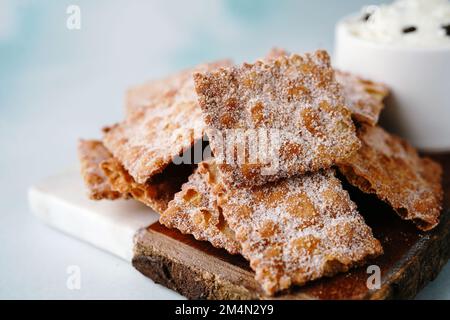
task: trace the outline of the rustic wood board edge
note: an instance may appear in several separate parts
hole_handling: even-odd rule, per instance
[[[181,238],[189,241],[179,241],[180,237],[173,236],[179,231],[171,230],[167,233],[159,232],[166,228],[156,223],[148,228],[141,229],[135,236],[135,253],[132,263],[137,270],[157,283],[173,290],[190,299],[258,299],[257,286],[251,290],[252,284],[242,285],[243,281],[253,277],[251,271],[239,268],[221,259],[202,250],[198,250],[192,247],[189,240],[191,236],[179,234]],[[209,246],[207,243],[199,242],[200,247]],[[197,241],[192,238],[192,242]]]
[[[226,261],[227,257],[234,258],[212,247],[207,243],[197,241],[188,235],[183,235],[175,230],[169,230],[156,223],[148,228],[140,230],[135,237],[135,253],[132,263],[137,270],[154,281],[178,292],[189,299],[265,299],[253,277],[253,273],[247,267],[234,264]],[[380,289],[368,291],[365,295],[357,298],[368,299],[412,299],[429,282],[435,279],[450,257],[450,210],[444,213],[441,225],[431,232],[427,233],[417,242],[411,248],[382,279],[382,284]],[[275,297],[279,299],[316,299],[317,297],[300,290]],[[343,299],[354,298],[343,295]]]
[[[364,299],[373,299],[377,300],[388,299],[412,299],[431,281],[435,279],[446,264],[450,258],[450,210],[446,210],[443,214],[442,224],[437,227],[437,229],[427,234],[418,242],[411,249],[398,263],[396,267],[386,276],[380,289],[370,292]]]

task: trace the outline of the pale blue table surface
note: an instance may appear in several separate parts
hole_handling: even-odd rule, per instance
[[[110,255],[44,226],[32,216],[27,204],[27,188],[32,184],[73,164],[76,160],[76,142],[79,137],[91,138],[100,136],[99,127],[119,121],[122,116],[124,91],[129,86],[208,60],[230,57],[237,62],[250,61],[262,56],[273,46],[285,47],[291,51],[300,52],[322,48],[332,50],[335,24],[340,17],[356,11],[371,0],[338,1],[334,0],[305,1],[241,1],[235,0],[173,1],[78,0],[66,1],[0,0],[0,298],[137,298],[177,298],[171,293],[160,296],[153,294],[144,278],[126,263]],[[423,299],[450,298],[450,268],[448,264],[436,280],[427,286],[417,297]],[[66,267],[75,264],[82,268],[86,280],[81,291],[69,291],[66,286]],[[66,8],[72,4],[80,5],[81,13],[81,30],[66,29]]]

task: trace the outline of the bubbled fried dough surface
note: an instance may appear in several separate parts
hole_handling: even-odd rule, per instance
[[[208,162],[201,162],[194,173],[190,176],[189,181],[182,186],[182,190],[176,194],[174,198],[169,204],[168,208],[161,216],[159,220],[161,224],[171,228],[176,228],[183,233],[191,234],[198,240],[209,241],[213,246],[225,249],[232,254],[240,253],[240,244],[235,240],[234,233],[229,227],[222,214],[217,207],[216,197],[212,190],[216,184],[216,180],[217,172],[211,170]]]
[[[349,270],[351,267],[364,264],[367,260],[382,253],[382,248],[378,240],[373,237],[372,232],[358,213],[355,204],[351,201],[347,192],[343,190],[340,182],[334,175],[334,171],[330,169],[282,180],[251,188],[228,189],[219,196],[218,204],[242,247],[242,254],[250,261],[250,265],[256,274],[255,278],[261,285],[266,294],[271,295],[292,285],[301,285],[309,281]]]
[[[378,123],[379,116],[384,106],[383,100],[388,96],[389,92],[388,88],[383,84],[367,80],[356,76],[352,74],[340,71],[336,71],[336,79],[341,86],[346,103],[356,121],[374,126]]]
[[[312,54],[283,56],[271,61],[258,61],[253,64],[245,64],[239,67],[223,68],[210,72],[196,73],[194,77],[200,105],[203,111],[212,150],[218,162],[225,184],[236,186],[244,186],[259,185],[282,178],[329,167],[335,163],[343,160],[353,153],[359,146],[350,112],[344,105],[339,86],[335,80],[328,54],[322,50]],[[280,135],[271,140],[277,147],[277,154],[268,158],[277,160],[275,171],[262,174],[268,163],[263,161],[248,161],[251,146],[259,145],[252,137],[239,138],[235,144],[227,145],[227,150],[217,137],[222,133],[226,137],[230,130],[267,129],[268,133],[275,132]],[[245,151],[245,161],[227,161],[225,155],[227,151],[242,148],[242,144]]]
[[[358,131],[358,135],[363,143],[362,148],[344,164],[340,165],[339,169],[350,183],[367,193],[374,193],[379,198],[390,204],[404,220],[412,220],[420,230],[429,230],[435,227],[439,222],[439,217],[442,209],[443,193],[441,182],[442,170],[440,165],[428,158],[421,158],[413,147],[399,137],[390,134],[379,127],[371,127],[364,124]]]
[[[181,190],[181,185],[187,181],[188,177],[192,170],[189,166],[180,166],[170,165],[161,173],[145,183],[141,184],[136,182],[119,162],[117,159],[112,157],[101,162],[101,167],[104,173],[107,177],[112,188],[122,194],[127,194],[133,197],[134,199],[143,203],[150,207],[158,213],[162,213],[167,209],[169,201],[173,200],[175,193]]]
[[[202,138],[204,131],[204,124],[194,88],[192,73],[199,70],[212,70],[219,66],[230,65],[229,60],[215,63],[202,65],[190,70],[183,71],[166,79],[152,82],[129,92],[127,100],[127,115],[124,121],[107,129],[103,140],[106,147],[125,168],[137,183],[144,183],[153,176],[163,171],[165,167],[169,165],[175,157],[192,146],[198,140]]]
[[[346,106],[351,110],[352,116],[356,121],[374,126],[378,123],[379,116],[384,106],[383,100],[389,95],[389,90],[384,84],[364,79],[350,73],[336,70],[335,76],[338,83],[340,84],[345,101]],[[276,59],[282,56],[288,56],[289,54],[286,50],[278,48],[272,48],[265,59],[269,61]]]
[[[81,174],[89,191],[89,197],[94,200],[108,199],[111,200],[117,199],[123,197],[121,193],[113,190],[106,177],[100,167],[101,162],[112,157],[109,151],[106,149],[101,141],[93,140],[80,140],[78,144],[78,152],[81,168]]]

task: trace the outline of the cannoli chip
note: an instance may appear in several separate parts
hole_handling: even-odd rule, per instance
[[[340,170],[350,183],[362,190],[363,192],[376,194],[378,198],[390,204],[403,219],[412,220],[418,228],[425,231],[434,228],[439,222],[439,217],[442,209],[443,193],[441,182],[442,169],[439,164],[428,158],[421,158],[415,149],[404,140],[385,131],[380,127],[373,127],[364,124],[358,131],[358,135],[363,143],[363,147],[343,164],[339,165]]]
[[[112,157],[111,153],[104,147],[102,141],[92,140],[80,140],[78,144],[78,152],[81,168],[81,173],[86,185],[89,190],[89,197],[94,200],[108,199],[113,200],[120,198],[127,197],[119,192],[113,190],[107,178],[99,166],[103,161]]]
[[[384,106],[383,100],[388,96],[389,92],[388,88],[384,84],[367,80],[346,72],[336,71],[336,79],[341,86],[343,95],[347,106],[350,110],[354,119],[359,122],[368,124],[372,126],[376,125],[378,122],[379,116]]]
[[[225,183],[236,187],[258,185],[295,175],[328,167],[350,156],[359,146],[350,112],[345,105],[331,67],[328,54],[324,51],[318,51],[313,54],[284,56],[270,61],[258,61],[253,64],[245,64],[239,67],[225,68],[203,73],[196,72],[194,77],[200,105],[203,111],[210,144]],[[257,131],[267,133],[267,138],[256,141],[253,134]],[[258,155],[264,149],[269,150],[261,157],[254,157],[256,153],[249,149],[256,146]],[[238,134],[243,131],[243,136],[236,139],[230,135]]]
[[[190,177],[188,182],[183,185],[181,191],[175,195],[174,199],[169,204],[168,208],[161,216],[159,220],[163,225],[172,228],[176,228],[184,233],[191,234],[198,240],[209,241],[213,246],[225,249],[232,254],[240,253],[240,244],[235,240],[234,233],[230,228],[217,206],[216,197],[212,190],[216,184],[215,180],[217,173],[210,170],[208,162],[202,162],[196,170]]]
[[[237,240],[242,244],[242,254],[250,261],[250,265],[256,274],[255,278],[261,285],[266,294],[271,295],[292,285],[301,285],[312,280],[346,271],[351,267],[364,264],[369,259],[382,253],[382,248],[378,240],[374,238],[371,231],[357,211],[356,206],[350,199],[348,194],[342,187],[340,182],[334,175],[334,170],[328,169],[250,188],[226,189],[219,195],[218,204],[230,226],[234,230]]]
[[[204,126],[194,87],[192,72],[199,70],[211,70],[219,66],[230,65],[229,61],[216,62],[218,63],[205,64],[159,81],[154,81],[129,92],[127,100],[127,116],[124,121],[107,129],[104,136],[104,144],[134,179],[138,183],[144,183],[151,177],[163,171],[165,167],[171,163],[174,158],[189,148],[197,141],[202,139],[204,131]]]

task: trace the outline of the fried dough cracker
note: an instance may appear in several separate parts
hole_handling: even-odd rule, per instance
[[[164,212],[167,208],[169,202],[173,199],[175,194],[180,191],[182,184],[187,181],[188,177],[192,172],[191,166],[170,164],[163,172],[155,176],[150,180],[143,184],[137,183],[120,163],[117,159],[111,157],[101,162],[101,167],[105,175],[107,176],[112,189],[124,194],[128,194],[135,199],[145,204],[150,207],[158,213]]]
[[[81,173],[86,185],[89,190],[89,197],[93,200],[107,199],[112,200],[125,197],[126,199],[126,196],[112,189],[108,181],[108,179],[100,168],[100,163],[112,156],[108,150],[103,145],[102,141],[90,140],[85,140],[81,139],[78,144],[78,154],[81,166]]]
[[[266,294],[271,295],[292,285],[302,285],[309,281],[349,270],[352,267],[364,264],[369,259],[382,253],[381,243],[373,237],[372,232],[358,213],[355,204],[351,201],[347,192],[343,189],[339,180],[335,177],[333,169],[328,169],[251,188],[228,189],[218,197],[218,204],[230,226],[235,231],[236,239],[242,244],[242,253],[250,262],[251,267],[256,273],[255,278],[261,285]]]
[[[352,113],[354,120],[374,126],[378,123],[379,116],[384,106],[383,100],[389,95],[389,90],[384,84],[364,79],[347,72],[336,70],[335,76],[337,81],[341,86],[343,95],[347,106]],[[276,59],[282,56],[287,56],[290,54],[286,50],[278,48],[272,48],[265,59],[269,61]]]
[[[202,65],[192,69],[183,71],[175,75],[159,81],[154,81],[133,90],[128,94],[127,103],[127,117],[124,121],[107,129],[103,140],[106,147],[125,168],[137,183],[144,183],[153,176],[163,171],[165,167],[169,165],[175,157],[191,147],[194,143],[202,138],[204,131],[204,126],[194,87],[192,73],[199,70],[212,70],[219,66],[226,66],[231,64],[228,60],[215,63]]]
[[[216,172],[213,172],[208,162],[201,162],[194,173],[190,176],[189,181],[182,186],[182,191],[176,194],[174,198],[169,204],[168,208],[161,216],[159,220],[162,224],[170,228],[176,228],[183,233],[191,234],[198,240],[209,241],[213,246],[225,249],[232,254],[236,254],[240,253],[241,246],[236,240],[233,232],[229,227],[221,212],[217,209],[216,197],[212,189],[216,183]]]
[[[442,207],[443,193],[441,182],[442,170],[440,165],[428,158],[420,158],[416,150],[404,140],[388,133],[379,127],[371,127],[364,124],[358,131],[358,136],[364,144],[360,150],[343,164],[339,165],[339,169],[350,183],[367,193],[374,193],[382,200],[390,204],[403,219],[412,220],[419,229],[426,231],[435,227],[439,222],[439,218]]]
[[[195,73],[194,77],[200,105],[203,111],[212,150],[216,158],[225,183],[235,187],[256,185],[307,172],[329,167],[335,163],[345,159],[359,148],[359,144],[349,110],[345,107],[339,86],[335,80],[329,57],[325,51],[318,51],[313,54],[284,56],[271,61],[258,61],[253,64],[245,64],[239,67],[225,68],[209,72]],[[266,131],[268,144],[262,144],[249,135],[257,131]],[[267,153],[261,158],[249,160],[257,153],[251,150],[257,145],[259,152],[268,146],[268,150],[275,150],[275,153]],[[234,143],[232,135],[239,134],[239,130],[244,131],[243,136],[238,136]]]
[[[342,90],[347,106],[351,110],[353,117],[356,121],[374,126],[378,123],[379,116],[384,106],[383,100],[388,96],[389,92],[388,88],[384,84],[367,80],[346,72],[336,70],[336,79],[341,86]]]

